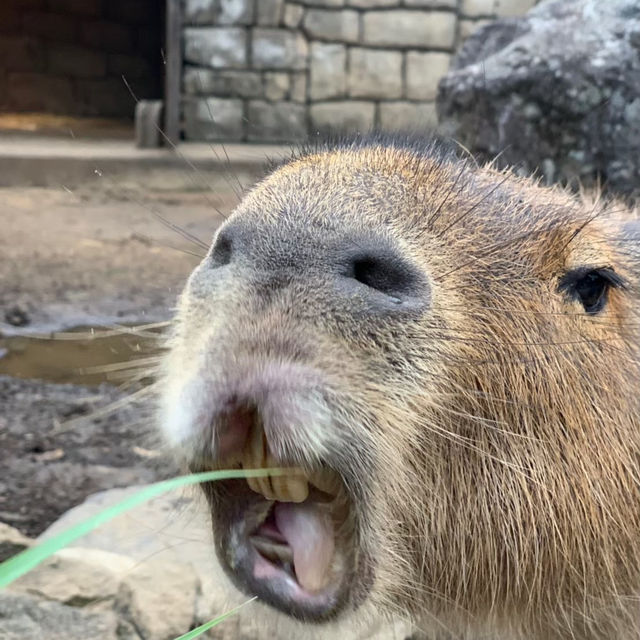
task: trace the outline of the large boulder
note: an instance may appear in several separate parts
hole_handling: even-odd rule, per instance
[[[515,165],[523,174],[539,170],[547,182],[594,184],[598,176],[610,190],[622,195],[637,196],[640,192],[640,3],[636,0],[545,0],[523,17],[502,19],[481,28],[467,40],[439,85],[438,110],[443,132],[452,136],[485,161],[499,155],[499,165]]]
[[[91,611],[81,608],[68,606],[28,594],[12,593],[3,592],[0,596],[0,637],[4,640],[39,640],[43,638],[50,640],[84,640],[90,638],[94,640],[140,640],[140,636],[133,634],[132,630],[121,623],[115,614],[109,611]]]
[[[205,500],[197,490],[183,490],[157,497],[104,524],[45,561],[0,593],[0,638],[27,640],[39,638],[94,638],[98,640],[169,640],[247,601],[247,596],[234,589],[218,563],[214,553],[210,522]],[[301,625],[258,601],[254,601],[210,631],[207,637],[213,640],[247,640],[304,638],[308,640],[405,640],[411,632],[411,624],[402,620],[390,620],[370,611],[328,625]],[[135,494],[141,487],[112,489],[92,495],[52,524],[37,540],[41,542]],[[23,547],[32,543],[13,529],[0,530],[0,539],[15,540]]]

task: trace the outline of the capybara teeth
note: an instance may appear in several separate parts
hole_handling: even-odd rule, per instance
[[[339,476],[335,471],[328,469],[324,469],[315,472],[310,476],[309,481],[316,487],[322,491],[332,496],[336,496],[340,491],[341,482]]]
[[[275,500],[283,502],[302,502],[307,498],[309,489],[307,479],[299,475],[297,476],[268,476],[257,478],[247,478],[247,483],[252,490],[262,495],[269,500]],[[242,466],[247,469],[276,468],[280,465],[269,451],[264,431],[260,425],[256,424],[249,434],[243,453]]]
[[[275,476],[271,478],[277,501],[286,502],[302,502],[308,497],[309,491],[308,480],[302,476]]]
[[[290,475],[274,476],[268,476],[256,478],[247,478],[248,485],[255,492],[260,494],[268,500],[299,503],[305,501],[309,495],[309,482],[322,491],[333,496],[339,493],[340,481],[337,474],[330,470],[315,471],[308,479],[300,469],[292,469]],[[265,433],[260,424],[255,424],[250,432],[242,454],[242,461],[241,466],[246,469],[277,468],[281,466],[269,450]]]
[[[243,467],[247,469],[256,469],[263,468],[262,451],[262,429],[256,426],[249,434],[244,448],[243,457]],[[248,477],[247,482],[250,488],[254,491],[258,493],[264,494],[261,480],[263,478],[253,477]]]

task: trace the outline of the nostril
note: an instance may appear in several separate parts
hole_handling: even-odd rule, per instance
[[[210,252],[210,259],[212,266],[217,267],[226,265],[230,263],[232,257],[233,247],[232,235],[227,230],[223,230],[218,235]]]
[[[392,282],[395,279],[391,269],[386,265],[372,257],[365,257],[354,260],[352,268],[354,279],[363,284],[369,287],[386,293],[391,288]]]
[[[393,255],[381,255],[366,254],[353,257],[350,267],[350,276],[358,282],[370,288],[396,299],[399,304],[404,296],[415,294],[420,279],[414,269],[399,258]]]

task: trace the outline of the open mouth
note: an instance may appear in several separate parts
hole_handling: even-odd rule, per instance
[[[325,466],[309,470],[282,464],[272,453],[264,430],[256,412],[252,412],[250,425],[246,432],[242,446],[215,465],[220,468],[291,468],[291,474],[253,478],[208,484],[204,488],[211,506],[217,551],[224,567],[238,587],[291,615],[307,621],[321,621],[334,617],[346,602],[356,563],[353,545],[355,527],[349,498],[343,480],[337,472]]]

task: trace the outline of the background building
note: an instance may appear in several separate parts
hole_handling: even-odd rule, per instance
[[[431,126],[435,121],[435,99],[438,80],[446,72],[451,57],[463,40],[478,26],[497,17],[522,15],[536,0],[3,0],[0,7],[0,114],[33,113],[132,119],[136,100],[164,100],[164,115],[152,112],[173,139],[283,142],[298,139],[330,126],[348,131]]]

